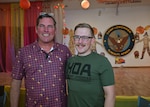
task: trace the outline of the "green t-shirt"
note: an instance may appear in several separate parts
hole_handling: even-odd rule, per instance
[[[86,56],[74,56],[69,59],[67,63],[66,71],[66,75],[68,83],[68,107],[103,107],[105,98],[104,97],[104,93],[103,86],[113,85],[114,83],[114,75],[112,67],[110,63],[107,58],[94,52],[92,52],[92,53]]]

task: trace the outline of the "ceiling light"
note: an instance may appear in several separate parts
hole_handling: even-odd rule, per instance
[[[88,0],[84,0],[81,2],[81,6],[84,10],[85,9],[89,8],[90,4]]]

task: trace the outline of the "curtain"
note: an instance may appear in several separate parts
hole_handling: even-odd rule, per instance
[[[12,56],[13,58],[12,53],[12,48],[11,35],[11,31],[10,27],[11,23],[9,22],[11,22],[10,18],[11,14],[10,9],[10,5],[8,4],[0,4],[0,19],[1,17],[0,26],[0,70],[4,72],[10,72],[12,68],[12,58],[13,60]]]
[[[20,7],[18,3],[12,3],[11,6],[11,33],[13,44],[14,44],[15,52],[16,53],[20,47],[21,48],[23,46],[23,42],[22,44],[23,40],[23,24],[24,16],[24,12]]]
[[[35,41],[37,38],[36,31],[35,33],[36,20],[38,16],[41,11],[42,7],[42,2],[31,2],[31,7],[28,9],[23,12],[25,12],[24,17],[24,45],[27,45]]]
[[[43,6],[42,11],[45,12],[50,13],[54,13],[54,17],[56,21],[56,29],[57,27],[56,32],[55,41],[62,44],[63,42],[63,38],[62,31],[64,23],[63,24],[64,16],[64,5],[62,4],[62,0],[50,0],[52,1],[44,2],[43,1],[43,5],[42,8]]]

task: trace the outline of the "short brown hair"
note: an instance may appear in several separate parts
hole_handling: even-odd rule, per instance
[[[94,35],[94,31],[92,27],[90,27],[92,26],[86,23],[79,23],[79,24],[75,26],[74,31],[75,32],[77,28],[89,28],[91,32],[92,37],[96,37]]]

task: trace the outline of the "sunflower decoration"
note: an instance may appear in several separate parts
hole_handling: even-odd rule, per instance
[[[136,33],[141,34],[143,34],[145,29],[144,27],[140,26],[139,25],[136,29]]]

